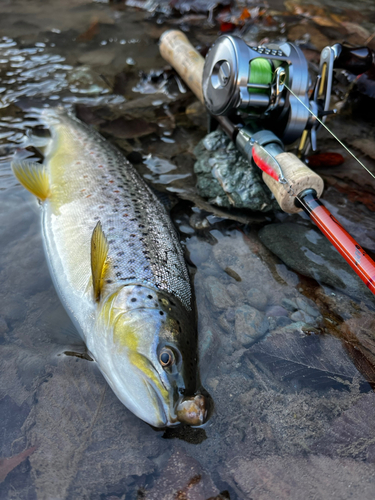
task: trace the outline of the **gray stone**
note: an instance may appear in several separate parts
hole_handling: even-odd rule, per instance
[[[242,302],[244,299],[244,295],[240,287],[234,283],[230,283],[226,288],[229,295],[234,302],[237,303],[240,301]]]
[[[235,327],[235,331],[237,339],[242,345],[246,346],[252,343],[267,332],[269,328],[269,324],[268,320],[263,314],[253,307],[246,305],[236,308]]]
[[[228,308],[225,312],[226,320],[229,322],[234,322],[235,320],[235,309],[233,308]]]
[[[288,316],[288,314],[287,310],[280,306],[273,306],[269,308],[268,308],[266,312],[267,317],[271,316],[274,317],[284,316],[284,317]]]
[[[247,291],[246,298],[247,303],[259,310],[264,310],[267,304],[267,299],[266,295],[256,288],[251,288]]]
[[[319,316],[320,314],[319,310],[315,307],[312,305],[315,304],[311,301],[307,301],[309,300],[301,297],[297,297],[299,298],[295,299],[299,309],[303,310],[305,312],[309,315],[315,317]]]
[[[285,316],[280,316],[276,317],[276,323],[278,327],[284,327],[291,324],[292,322],[293,321],[289,318]]]
[[[315,319],[311,316],[310,316],[304,311],[301,310],[293,312],[290,317],[294,322],[302,321],[308,324],[312,324],[311,325],[315,324]]]
[[[338,252],[324,236],[316,230],[299,224],[291,223],[283,223],[281,224],[271,224],[259,230],[259,236],[264,245],[276,255],[288,266],[303,275],[313,278],[317,281],[337,289],[358,300],[365,300],[374,303],[374,296],[366,287],[361,280],[349,266]]]
[[[290,299],[284,298],[281,303],[282,303],[282,306],[289,311],[292,312],[296,311],[298,308],[296,302]]]
[[[7,323],[4,318],[0,317],[0,334],[3,334],[7,332],[8,331],[8,327]]]
[[[17,294],[13,295],[8,294],[3,300],[2,307],[2,311],[4,315],[7,320],[16,321],[21,321],[25,318],[26,314],[26,304],[24,299],[21,294]]]
[[[193,150],[197,160],[194,166],[194,170],[197,176],[197,184],[199,195],[209,199],[210,203],[220,206],[246,208],[255,211],[262,211],[266,212],[272,210],[273,204],[269,195],[261,180],[261,176],[256,167],[248,163],[227,136],[220,130],[216,130],[205,137]]]
[[[206,291],[206,295],[208,299],[212,305],[219,309],[224,309],[228,307],[233,307],[234,304],[222,282],[213,276],[210,276],[205,283]]]

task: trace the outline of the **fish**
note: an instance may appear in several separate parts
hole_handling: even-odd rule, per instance
[[[201,427],[209,418],[210,396],[201,385],[198,366],[197,322],[189,274],[177,233],[166,210],[152,190],[119,151],[96,131],[65,111],[50,108],[42,112],[41,119],[50,130],[51,139],[46,149],[43,164],[27,161],[13,161],[11,167],[18,181],[38,199],[41,208],[43,245],[51,277],[60,300],[85,343],[90,354],[119,400],[137,416],[155,428],[169,427],[181,424]]]

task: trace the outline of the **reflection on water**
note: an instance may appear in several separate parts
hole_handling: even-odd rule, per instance
[[[215,402],[214,415],[203,429],[183,428],[155,431],[123,407],[108,387],[73,328],[53,289],[42,249],[39,208],[33,197],[20,187],[10,172],[11,158],[41,157],[48,137],[37,117],[46,105],[76,105],[82,118],[97,127],[132,159],[146,180],[158,188],[189,198],[194,186],[192,150],[205,132],[198,124],[194,99],[167,70],[154,45],[164,27],[152,21],[147,12],[95,2],[74,0],[62,3],[19,2],[12,9],[4,9],[10,25],[0,24],[0,235],[1,246],[0,263],[0,494],[1,498],[53,499],[77,498],[146,499],[332,498],[373,498],[375,449],[374,395],[368,382],[375,382],[374,306],[359,294],[353,297],[296,273],[267,250],[258,237],[259,226],[271,220],[257,219],[245,226],[214,211],[215,215],[186,201],[173,202],[172,217],[179,230],[193,276],[199,324],[201,375]],[[305,220],[295,216],[291,222],[303,228],[310,245],[319,239]],[[217,31],[208,27],[204,35],[208,44],[215,39]],[[132,119],[131,125],[125,135],[124,127]]]

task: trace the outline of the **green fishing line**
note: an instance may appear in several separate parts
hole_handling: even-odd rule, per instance
[[[249,83],[262,84],[270,84],[272,81],[273,73],[270,61],[266,59],[262,58],[257,58],[250,61],[249,67]],[[250,88],[248,92],[255,93],[268,93],[268,90],[264,89],[258,89]]]

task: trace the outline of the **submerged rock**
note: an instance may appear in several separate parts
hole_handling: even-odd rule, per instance
[[[205,137],[193,150],[197,160],[193,167],[198,179],[197,184],[199,195],[209,199],[210,203],[224,207],[234,207],[266,212],[272,210],[273,204],[259,173],[258,169],[245,160],[230,139],[220,130],[216,130]]]
[[[260,229],[259,236],[264,245],[275,254],[288,266],[302,275],[313,278],[320,283],[328,285],[345,293],[351,297],[361,300],[366,299],[374,303],[374,296],[366,287],[362,281],[349,266],[338,252],[324,236],[313,228],[291,223],[272,224]],[[310,308],[309,304],[302,303],[297,306],[310,316],[319,316],[315,308]]]

